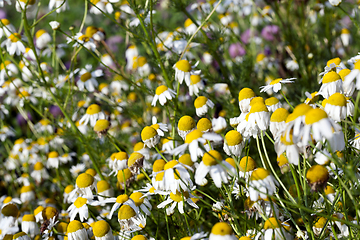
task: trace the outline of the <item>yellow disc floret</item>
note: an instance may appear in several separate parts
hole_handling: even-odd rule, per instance
[[[212,124],[210,120],[206,118],[202,118],[198,121],[197,125],[197,129],[201,131],[201,132],[205,132],[209,131],[212,127]]]
[[[267,219],[264,225],[263,229],[271,229],[280,228],[280,224],[276,218],[272,217],[272,218]]]
[[[178,129],[182,131],[188,131],[194,129],[196,125],[194,119],[191,117],[186,115],[186,116],[181,117],[179,120],[178,125]]]
[[[246,99],[252,98],[256,96],[253,90],[249,88],[243,88],[239,93],[238,100],[240,101]]]
[[[204,106],[204,104],[205,106],[208,100],[207,98],[203,96],[200,96],[196,98],[194,102],[194,103],[195,108],[200,108]]]
[[[93,104],[89,106],[86,111],[86,114],[91,115],[99,113],[101,110],[100,106],[96,104]]]
[[[202,137],[203,133],[200,130],[196,129],[187,134],[185,139],[185,143],[189,144],[194,140],[198,139],[198,138]]]
[[[331,72],[326,73],[323,78],[322,81],[323,84],[326,83],[334,82],[341,79],[341,76],[335,72],[333,71],[329,71]]]
[[[162,85],[156,88],[156,93],[155,91],[156,95],[160,95],[169,89],[167,88],[169,87],[164,86],[166,85]]]
[[[132,207],[128,205],[122,205],[119,210],[118,215],[118,219],[122,220],[126,220],[131,218],[137,215],[136,214],[136,213]]]
[[[241,171],[246,172],[254,170],[256,168],[256,164],[255,160],[251,157],[250,156],[247,156],[243,157],[240,161],[240,169]]]
[[[259,168],[255,169],[251,175],[250,179],[253,180],[262,180],[266,178],[266,177],[270,175],[270,174],[266,169],[262,168]]]
[[[321,109],[317,108],[318,109],[312,109],[307,112],[305,116],[305,123],[308,125],[310,125],[319,121],[323,119],[328,117],[325,111]]]
[[[339,93],[335,93],[333,94],[328,98],[327,103],[335,106],[345,106],[347,105],[347,101],[345,96],[343,94]]]
[[[79,175],[76,180],[76,184],[79,188],[83,188],[88,187],[92,185],[94,181],[94,177],[91,175],[87,173],[83,173]]]
[[[210,166],[218,164],[222,159],[221,155],[218,151],[214,150],[210,150],[210,151],[205,153],[203,156],[202,160],[203,162],[206,166]]]
[[[111,230],[109,225],[106,221],[102,220],[96,222],[95,223],[92,228],[94,236],[97,237],[103,237]]]
[[[68,233],[72,233],[84,228],[83,224],[79,221],[78,220],[75,220],[71,221],[68,225],[67,231]]]
[[[270,121],[273,122],[282,122],[286,120],[289,114],[289,113],[286,109],[282,108],[279,108],[275,110],[271,116]]]
[[[190,72],[191,68],[191,66],[188,60],[181,60],[177,62],[175,66],[178,70],[185,72]]]
[[[212,227],[211,234],[218,235],[222,236],[231,235],[233,232],[232,228],[225,222],[218,222]]]
[[[147,126],[141,131],[141,135],[142,141],[145,141],[150,139],[156,136],[157,134],[156,130],[153,127]]]
[[[231,146],[235,146],[240,144],[243,140],[242,136],[239,132],[235,130],[233,130],[229,131],[225,136],[225,139],[228,145]]]
[[[101,180],[97,182],[97,192],[100,193],[110,189],[111,187],[109,183],[105,180]]]

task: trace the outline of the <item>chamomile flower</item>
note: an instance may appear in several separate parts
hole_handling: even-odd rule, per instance
[[[17,232],[19,233],[14,234],[12,238],[14,240],[31,240],[31,238],[24,232]]]
[[[8,19],[2,18],[4,19],[0,19],[1,23],[2,23],[0,27],[0,38],[4,37],[2,36],[9,37],[12,33],[16,32],[16,29],[15,28]]]
[[[268,108],[270,112],[274,112],[277,109],[282,107],[282,105],[280,101],[275,97],[270,97],[272,98],[269,98],[265,100],[265,104]]]
[[[264,225],[262,231],[258,233],[255,239],[260,239],[261,234],[262,236],[261,240],[269,240],[273,239],[278,240],[283,240],[292,239],[292,237],[289,232],[288,234],[288,230],[291,227],[287,224],[282,223],[277,219],[273,217],[271,217],[266,220]]]
[[[93,0],[91,1],[94,6],[91,7],[90,12],[96,15],[102,14],[102,12],[107,12],[105,13],[111,14],[113,11],[114,10],[112,4],[110,3],[106,0]]]
[[[162,106],[168,101],[166,100],[170,100],[176,96],[176,92],[175,92],[171,89],[165,86],[166,85],[162,85],[156,88],[156,93],[152,101],[152,106],[156,106],[157,100]]]
[[[152,209],[152,205],[151,204],[145,195],[139,191],[135,191],[137,192],[132,193],[129,198],[132,199],[136,206],[137,207],[143,211],[146,215],[151,215],[151,214],[150,210]]]
[[[148,148],[152,148],[156,146],[159,142],[160,141],[160,137],[157,132],[154,128],[150,126],[146,126],[141,132],[141,138],[144,143]]]
[[[207,113],[209,108],[213,108],[215,105],[211,100],[203,96],[200,96],[195,99],[194,104],[196,111],[197,116],[201,117]]]
[[[197,126],[197,129],[201,131],[203,133],[212,132],[213,128],[212,123],[208,118],[201,118],[197,123],[196,128]]]
[[[321,76],[331,71],[335,71],[337,73],[344,67],[345,67],[343,63],[342,63],[340,58],[338,57],[328,60],[323,72],[319,74]],[[321,80],[320,81],[321,83]]]
[[[239,101],[239,107],[242,113],[246,113],[250,111],[250,101],[256,96],[253,90],[249,88],[243,88],[239,93],[238,99]]]
[[[35,191],[34,191],[35,189],[33,185],[27,185],[29,186],[25,186],[21,187],[20,192],[20,198],[23,203],[31,201],[35,199]]]
[[[117,171],[127,168],[127,164],[128,156],[126,152],[116,152],[118,153],[113,153],[111,156],[108,160],[109,164],[109,168],[112,170],[109,174],[109,176],[117,173]]]
[[[87,240],[89,239],[88,236],[86,228],[85,228],[81,222],[77,220],[72,220],[68,225],[67,230],[67,234],[68,240]]]
[[[180,191],[182,192],[176,191],[176,193],[173,193],[171,192],[166,200],[158,205],[157,208],[163,208],[167,206],[168,204],[172,203],[170,207],[166,208],[166,211],[167,215],[170,215],[174,213],[174,210],[176,206],[177,206],[180,213],[183,214],[184,214],[184,202],[186,202],[191,206],[195,208],[200,208],[193,202],[192,198],[195,198],[192,194],[187,191]]]
[[[6,46],[7,51],[12,57],[14,54],[19,55],[25,53],[25,47],[21,40],[22,40],[22,36],[19,34],[15,32],[14,31],[7,39],[7,40],[2,43],[1,46]]]
[[[49,33],[44,30],[45,29],[41,29],[37,31],[35,35],[36,43],[36,47],[40,49],[42,49],[48,46],[52,39]]]
[[[128,161],[127,162],[127,166],[131,173],[135,175],[138,174],[143,165],[144,159],[145,158],[141,153],[137,152],[133,152],[129,157]]]
[[[291,130],[290,132],[284,131],[276,141],[275,144],[275,150],[277,154],[278,157],[284,153],[286,153],[286,155],[288,159],[291,164],[298,165],[299,163],[299,153],[300,151],[298,146],[293,141],[293,131]]]
[[[200,130],[196,129],[186,135],[185,142],[184,144],[174,149],[172,153],[176,155],[183,153],[188,147],[191,157],[192,161],[196,163],[198,156],[203,156],[204,153],[202,149],[199,145],[200,144],[204,147],[206,151],[210,150],[208,145],[206,144],[208,139],[210,141],[218,142],[222,141],[222,137],[220,135],[213,133],[205,133],[203,134]]]
[[[77,33],[76,35],[72,37],[68,37],[67,40],[67,44],[69,44],[71,42],[75,42],[73,45],[73,47],[83,46],[88,49],[92,51],[95,51],[96,49],[96,44],[95,44],[93,39],[85,35],[80,32],[81,33]]]
[[[138,231],[142,229],[146,226],[146,218],[140,213],[130,205],[123,204],[120,208],[118,214],[118,221],[120,225],[121,230],[126,231]]]
[[[200,75],[190,75],[190,79],[189,94],[191,96],[195,95],[198,96],[199,92],[205,88],[205,86],[202,80],[201,79]]]
[[[305,125],[303,129],[302,136],[302,141],[303,145],[307,145],[311,138],[311,136],[314,140],[318,142],[323,140],[323,137],[329,141],[331,149],[334,151],[338,150],[339,151],[343,150],[345,146],[344,137],[342,132],[341,127],[332,120],[328,118],[328,116],[324,110],[316,108],[317,109],[312,109],[307,112],[305,116]],[[337,132],[341,135],[336,135]],[[310,136],[311,132],[313,135]],[[336,141],[332,140],[336,139]]]
[[[345,47],[349,46],[349,44],[351,40],[351,35],[349,30],[345,28],[344,27],[341,31],[340,37],[342,42],[344,46]]]
[[[68,207],[67,212],[69,212],[70,220],[71,221],[73,221],[75,218],[77,214],[79,214],[80,220],[83,221],[87,219],[88,219],[89,215],[88,208],[87,204],[88,205],[96,206],[98,203],[94,201],[92,201],[86,198],[81,197],[77,197],[75,201]]]
[[[88,199],[92,199],[93,197],[93,191],[91,190],[94,190],[96,186],[95,180],[93,176],[87,173],[81,173],[76,179],[76,183],[75,188],[70,194],[69,198],[71,199],[77,196],[80,196]]]
[[[86,64],[85,69],[81,69],[79,73],[80,77],[80,80],[77,81],[77,85],[80,91],[82,91],[86,88],[89,92],[94,92],[96,87],[98,87],[98,83],[96,79],[97,78],[103,76],[103,71],[100,69],[94,70],[96,71],[90,71],[92,70],[92,66],[91,65],[87,65]]]
[[[241,156],[242,149],[244,148],[245,143],[241,135],[238,131],[232,130],[227,133],[226,132],[223,148],[226,154],[230,156],[231,155],[237,156],[237,157]]]
[[[328,97],[330,98],[324,100],[323,103],[325,100],[325,111],[331,119],[332,118],[335,122],[339,122],[347,118],[347,99],[340,93],[335,93]]]
[[[80,120],[79,123],[81,126],[82,124],[87,125],[90,121],[90,124],[93,128],[95,125],[97,120],[106,118],[105,114],[102,112],[100,106],[96,104],[92,104],[87,108],[86,113]]]
[[[270,120],[270,132],[272,133],[273,137],[275,140],[279,137],[280,137],[281,132],[285,129],[286,123],[287,122],[285,122],[289,114],[289,113],[286,109],[282,108],[277,108],[272,114]]]
[[[201,184],[208,173],[209,173],[215,184],[216,188],[221,188],[222,183],[228,183],[228,176],[227,169],[231,169],[232,167],[228,162],[221,160],[223,159],[221,155],[218,151],[214,150],[210,150],[210,151],[205,153],[202,159],[202,161],[197,168],[195,174],[195,180],[196,184],[201,185]]]
[[[35,235],[40,234],[40,230],[36,222],[36,220],[34,214],[25,214],[22,219],[21,226],[22,231],[26,233],[32,238],[36,237],[35,236]]]
[[[48,154],[47,164],[46,162],[47,168],[57,168],[59,167],[60,159],[59,161],[59,156],[58,152],[54,151],[53,151]]]
[[[177,130],[178,130],[178,134],[185,140],[186,135],[190,132],[194,130],[196,126],[196,124],[193,118],[190,116],[185,115],[179,119]]]
[[[10,77],[15,75],[18,74],[18,70],[15,64],[7,60],[6,60],[0,64],[0,85],[3,85],[6,78],[7,80],[8,76]]]
[[[276,93],[280,90],[281,90],[281,84],[288,83],[292,83],[295,81],[291,81],[297,78],[291,78],[285,79],[279,78],[270,82],[270,84],[266,86],[261,86],[260,89],[261,89],[260,92],[265,92],[269,90],[271,90]]]
[[[124,194],[123,194],[121,195],[120,195],[115,198],[111,198],[105,199],[102,201],[99,202],[102,203],[114,203],[109,214],[108,214],[107,218],[110,219],[112,218],[114,212],[118,209],[124,204],[129,205],[134,209],[135,209],[135,212],[139,212],[139,210],[137,206],[135,204],[134,200],[130,199],[128,195]]]
[[[31,172],[31,176],[35,181],[40,183],[42,180],[50,178],[49,177],[49,175],[42,162],[36,162],[34,166],[34,170]]]
[[[106,221],[102,220],[95,222],[93,226],[92,225],[92,230],[94,234],[95,238],[95,240],[114,240],[114,236],[113,236],[111,227],[110,226]]]
[[[228,223],[224,222],[217,222],[212,228],[211,232],[209,236],[209,240],[236,240],[237,238],[233,233],[233,231],[231,227]]]
[[[247,124],[245,130],[245,131],[250,132],[251,132],[253,137],[256,137],[260,131],[266,131],[269,125],[270,121],[270,115],[268,109],[264,103],[260,102],[258,102],[251,106],[251,108],[248,117]]]
[[[260,198],[259,197],[264,199],[267,198],[267,195],[271,195],[275,192],[276,188],[276,185],[278,185],[278,183],[270,173],[266,169],[262,168],[256,168],[252,173],[250,179],[250,184],[249,182],[250,187],[249,190],[250,198],[252,201],[256,201]]]
[[[114,192],[109,183],[105,180],[101,180],[97,182],[97,192],[99,201],[105,200],[106,198],[113,197],[114,193]]]
[[[49,10],[53,10],[51,9],[56,8],[56,12],[59,13],[64,11],[68,9],[68,5],[66,1],[67,0],[50,0],[49,3]]]
[[[329,178],[329,173],[326,167],[325,167],[321,165],[315,165],[308,169],[308,170],[306,174],[306,178],[310,186],[312,191],[318,191],[325,188],[326,185]]]
[[[182,190],[187,191],[192,188],[193,184],[189,173],[188,170],[192,170],[191,168],[175,160],[173,160],[168,162],[164,165],[163,180],[163,188],[160,190],[169,191],[170,191],[175,194],[177,190],[178,191]]]
[[[189,86],[191,85],[190,77],[192,74],[199,75],[201,71],[202,70],[194,71],[193,72],[192,67],[188,60],[181,60],[177,62],[173,67],[175,70],[175,80],[179,81],[181,85],[184,80],[185,80],[186,85]],[[198,63],[197,63],[193,66],[196,67]]]
[[[342,90],[342,80],[340,75],[333,71],[330,71],[324,75],[321,81],[322,82],[322,86],[320,87],[319,94],[323,96],[324,98],[328,98],[331,95],[337,92],[341,92]],[[349,73],[348,77],[350,75]],[[359,66],[360,68],[360,63]]]
[[[131,171],[128,168],[118,171],[117,176],[118,183],[123,187],[124,187],[126,183],[126,187],[127,186],[134,180],[134,177]]]
[[[355,85],[354,81],[345,81],[347,76],[351,73],[351,70],[346,68],[345,68],[341,70],[340,70],[338,74],[340,75],[343,82],[342,86],[343,90],[343,94],[347,97],[351,97],[353,94],[355,90]]]

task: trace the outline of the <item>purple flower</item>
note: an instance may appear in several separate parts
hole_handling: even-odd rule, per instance
[[[7,17],[7,16],[6,12],[2,9],[0,9],[0,19],[3,19]]]
[[[116,52],[118,51],[119,43],[121,43],[123,40],[124,39],[120,36],[113,36],[109,38],[106,42],[109,47],[110,48],[112,52]]]
[[[245,44],[248,44],[251,38],[257,35],[256,31],[252,31],[249,29],[248,29],[242,33],[240,39],[241,37],[241,41]]]
[[[275,25],[270,25],[266,26],[262,29],[261,34],[264,39],[268,41],[273,41],[275,39],[275,35],[279,33],[279,27]]]
[[[53,105],[51,106],[50,106],[49,110],[50,112],[54,117],[55,118],[59,116],[63,116],[62,112],[58,106]]]
[[[18,125],[22,126],[27,124],[27,122],[20,113],[16,116],[16,118]],[[33,119],[31,114],[30,113],[29,111],[27,114],[28,119],[31,121],[33,120],[31,119]]]
[[[241,43],[234,43],[230,45],[229,49],[229,53],[231,57],[232,58],[236,58],[236,57],[245,55],[246,53],[245,49],[242,47]]]

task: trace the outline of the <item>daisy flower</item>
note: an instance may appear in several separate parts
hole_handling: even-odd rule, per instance
[[[175,70],[175,80],[179,81],[181,85],[184,80],[185,80],[186,85],[189,86],[191,85],[190,77],[192,74],[199,75],[201,71],[202,70],[194,71],[193,72],[192,67],[188,60],[181,60],[177,62],[173,67]],[[198,63],[198,62],[193,66],[196,67]]]
[[[190,116],[185,115],[179,119],[177,130],[179,135],[181,136],[184,141],[186,136],[189,132],[190,132],[194,130],[196,126],[196,124],[193,118]]]
[[[241,135],[238,131],[232,130],[227,133],[226,132],[223,148],[226,154],[230,156],[230,155],[234,155],[238,157],[242,156],[241,155],[242,150],[245,144]]]
[[[339,122],[347,118],[347,100],[342,93],[335,93],[328,97],[330,98],[323,100],[323,105],[325,101],[325,106],[324,110],[328,115],[331,118],[336,122]]]
[[[109,174],[109,176],[113,174],[115,174],[120,170],[126,169],[127,167],[128,156],[126,152],[116,152],[118,153],[113,153],[109,159],[108,160],[109,164],[109,168],[112,170]]]
[[[12,25],[8,19],[2,18],[4,19],[0,19],[1,23],[2,23],[0,27],[0,38],[4,37],[2,36],[9,37],[12,33],[16,32],[16,30],[14,26]]]
[[[212,228],[211,232],[209,236],[209,240],[237,240],[237,238],[233,233],[233,231],[231,227],[228,223],[224,222],[217,222]]]
[[[83,46],[88,49],[92,51],[95,51],[96,49],[96,44],[95,44],[93,39],[85,35],[80,32],[81,33],[78,33],[74,36],[70,38],[69,36],[67,39],[67,44],[74,41],[73,47]]]
[[[23,37],[19,34],[15,32],[14,32],[0,45],[3,46],[1,47],[6,46],[7,51],[12,57],[14,54],[19,55],[25,53],[25,47],[23,43],[21,42],[22,38]]]
[[[318,75],[321,76],[331,71],[334,71],[338,73],[339,71],[345,67],[346,66],[342,63],[340,58],[338,57],[336,58],[335,58],[328,60],[323,72],[322,72]],[[321,83],[321,80],[320,81]]]
[[[264,225],[262,231],[257,234],[255,238],[255,239],[259,239],[262,234],[262,240],[269,240],[273,239],[280,240],[292,239],[292,235],[288,232],[290,229],[290,225],[289,225],[285,223],[280,223],[276,218],[272,217],[266,220]]]
[[[319,90],[319,94],[323,96],[324,98],[328,98],[328,97],[336,92],[341,92],[342,90],[342,80],[340,75],[333,71],[330,71],[324,75],[321,81],[322,83],[322,85]],[[348,77],[350,75],[349,73]],[[346,77],[345,82],[347,78]],[[360,63],[359,66],[360,68]]]
[[[18,74],[18,70],[15,64],[7,60],[6,60],[0,64],[0,85],[3,85],[6,78],[13,76]]]
[[[326,185],[329,178],[329,173],[326,167],[325,167],[321,165],[315,165],[308,169],[308,170],[306,174],[306,178],[310,186],[312,191],[319,191],[325,188]]]
[[[270,82],[270,84],[266,86],[261,86],[260,88],[260,92],[265,92],[269,90],[271,90],[276,93],[280,90],[281,90],[281,84],[288,83],[292,83],[295,81],[291,81],[297,78],[291,78],[285,79],[279,78]]]
[[[173,160],[168,162],[164,165],[163,182],[163,187],[161,190],[167,191],[171,191],[174,195],[177,191],[183,190],[186,191],[192,188],[193,184],[191,177],[188,171],[189,170],[193,170],[186,165],[185,165],[175,160]]]
[[[72,199],[78,195],[79,196],[89,199],[93,199],[93,194],[92,190],[94,190],[96,186],[95,180],[93,176],[87,173],[81,173],[76,179],[76,183],[75,188],[70,194],[69,199]]]
[[[166,100],[170,100],[176,96],[176,92],[175,92],[171,89],[170,89],[164,85],[160,85],[162,86],[157,87],[155,96],[154,97],[151,104],[152,106],[156,106],[157,100],[162,106],[168,101]]]
[[[40,229],[37,224],[36,221],[34,214],[25,214],[22,219],[21,226],[21,230],[26,233],[32,238],[36,237],[35,236],[35,235],[40,234]]]
[[[279,138],[275,141],[275,150],[277,154],[278,157],[284,153],[286,153],[286,155],[290,163],[297,165],[299,164],[299,152],[300,152],[299,148],[293,141],[293,136],[292,131],[288,132],[283,132]]]
[[[146,218],[140,213],[136,211],[139,209],[135,209],[130,205],[123,204],[120,208],[118,214],[118,221],[120,225],[121,230],[126,231],[138,231],[143,229],[146,225]]]
[[[92,66],[88,64],[88,65],[85,66],[85,69],[81,69],[79,73],[80,77],[80,80],[77,81],[77,85],[80,91],[82,91],[86,88],[89,92],[94,92],[96,87],[98,87],[98,83],[96,79],[94,79],[103,76],[103,71],[100,69],[94,70],[96,71],[90,71],[92,70]]]
[[[250,111],[250,101],[256,96],[252,89],[248,88],[243,88],[239,93],[238,99],[239,101],[239,107],[242,113],[246,113]]]
[[[222,182],[226,184],[227,182],[228,184],[228,174],[226,170],[232,168],[232,166],[227,162],[222,160],[221,154],[218,151],[214,150],[210,150],[209,152],[205,153],[202,159],[202,161],[197,168],[195,174],[195,180],[196,184],[201,185],[201,184],[208,173],[209,173],[211,177],[214,181],[215,185],[217,188],[221,188]]]
[[[88,219],[89,215],[88,209],[88,205],[94,206],[98,205],[98,202],[89,200],[89,199],[81,197],[77,197],[75,201],[68,207],[67,212],[68,212],[70,217],[70,221],[73,221],[78,213],[80,218],[80,219],[82,222],[87,219]]]
[[[184,153],[187,148],[188,148],[191,156],[192,161],[196,163],[198,156],[203,156],[204,153],[202,149],[199,145],[200,143],[207,151],[210,150],[208,145],[207,144],[206,145],[207,141],[221,142],[223,138],[219,135],[215,133],[204,133],[204,134],[199,130],[195,129],[186,135],[185,142],[183,145],[181,145],[173,150],[172,154],[179,155],[180,153]]]
[[[111,209],[110,212],[107,217],[109,219],[111,219],[115,211],[120,208],[123,204],[129,205],[137,212],[139,212],[139,210],[137,206],[135,204],[134,200],[130,199],[128,195],[124,194],[120,195],[115,198],[111,197],[113,198],[102,199],[104,200],[100,201],[100,204],[109,203],[114,203],[114,204]]]
[[[93,128],[95,125],[97,120],[106,118],[105,114],[102,112],[100,106],[96,104],[92,104],[87,108],[86,113],[80,120],[79,123],[80,125],[84,124],[84,125],[88,124],[89,121],[90,123],[90,124]]]
[[[265,100],[265,104],[269,110],[270,112],[274,112],[277,109],[282,107],[282,105],[280,101],[275,97],[270,97],[272,98],[269,98]]]
[[[345,68],[338,72],[339,76],[340,75],[343,82],[342,86],[343,90],[343,94],[347,97],[351,97],[353,94],[355,90],[355,85],[354,81],[345,81],[347,76],[351,73],[351,70],[346,68]]]
[[[102,220],[95,222],[92,227],[92,230],[95,237],[95,240],[114,240],[114,236],[113,236],[111,227],[110,226],[106,221]]]
[[[241,159],[239,165],[239,177],[244,178],[245,178],[246,182],[247,182],[249,178],[250,178],[252,173],[256,168],[256,164],[255,160],[251,157],[250,156],[246,156],[242,158]]]
[[[195,95],[198,96],[199,92],[205,88],[205,86],[199,75],[190,75],[190,79],[189,94],[191,96]]]
[[[144,143],[148,148],[152,148],[156,146],[159,142],[160,141],[160,137],[157,132],[154,128],[150,126],[146,126],[141,132],[141,138]]]
[[[259,197],[264,199],[267,198],[267,195],[271,195],[275,192],[276,188],[275,184],[276,185],[278,185],[278,183],[270,173],[266,169],[262,168],[256,168],[252,173],[250,178],[250,182],[249,184],[250,186],[249,190],[250,198],[252,201],[256,201],[260,198]]]
[[[34,170],[32,171],[30,175],[35,181],[40,183],[43,179],[47,179],[49,178],[49,174],[47,172],[46,168],[44,168],[44,166],[42,162],[36,162],[34,166]]]
[[[30,185],[25,186],[21,187],[20,192],[20,199],[23,203],[28,202],[34,200],[35,200],[35,191],[34,186]]]
[[[332,120],[328,118],[328,116],[324,110],[316,108],[318,109],[312,109],[307,112],[305,116],[305,125],[303,129],[302,136],[302,144],[307,145],[311,138],[318,142],[323,140],[323,138],[328,139],[332,151],[336,151],[336,150],[340,151],[344,149],[345,145],[344,136],[341,130],[341,127]],[[336,133],[340,134],[339,137]]]
[[[183,192],[176,191],[176,193],[175,194],[171,192],[166,200],[158,205],[157,208],[163,208],[167,206],[168,204],[172,203],[170,207],[166,208],[166,212],[168,216],[174,213],[174,210],[176,206],[177,206],[180,213],[183,214],[184,214],[184,202],[186,202],[191,206],[195,208],[200,208],[193,202],[192,198],[196,198],[192,194],[186,191],[181,191]]]
[[[44,30],[45,29],[41,29],[37,31],[35,35],[36,42],[36,47],[40,49],[42,49],[48,46],[52,39],[49,33]]]
[[[260,132],[262,131],[266,131],[269,125],[270,121],[270,114],[265,104],[261,102],[256,102],[251,108],[249,113],[245,118],[246,122],[244,121],[243,121],[238,125],[237,129],[246,139],[248,135],[249,136],[257,137]],[[244,122],[245,124],[245,129],[244,126]]]
[[[197,123],[196,126],[198,130],[199,130],[203,133],[212,132],[213,128],[212,130],[212,123],[209,119],[205,118],[201,118]]]
[[[47,168],[58,168],[59,166],[60,161],[59,160],[59,156],[58,152],[54,151],[53,151],[48,154],[47,164],[46,162]]]
[[[144,160],[144,156],[140,153],[136,152],[133,152],[129,157],[128,161],[127,162],[127,166],[129,170],[130,170],[132,174],[136,175],[140,173],[140,169],[142,168]]]
[[[68,5],[66,1],[67,0],[50,0],[49,3],[49,10],[53,10],[51,9],[56,8],[56,12],[59,13],[64,11],[68,9]]]
[[[140,209],[147,215],[151,215],[151,214],[150,210],[152,209],[152,205],[151,204],[147,198],[144,194],[138,191],[136,191],[131,194],[129,198],[133,200],[136,206]]]
[[[79,240],[79,239],[83,240],[87,240],[88,238],[87,230],[86,229],[81,222],[77,220],[72,220],[68,225],[67,230],[67,234],[68,240]]]
[[[278,137],[280,137],[281,132],[285,129],[286,123],[287,122],[285,122],[289,114],[289,113],[286,109],[282,108],[277,108],[272,114],[270,120],[270,131],[272,134],[275,141]]]
[[[16,11],[21,12],[26,8],[27,9],[33,9],[34,5],[35,7],[37,2],[36,0],[19,0],[18,2],[17,0],[15,5]]]
[[[349,46],[349,44],[351,40],[351,35],[349,30],[345,28],[344,27],[341,31],[340,37],[342,42],[344,46],[345,47]]]
[[[213,118],[212,121],[212,130],[217,133],[221,133],[223,131],[227,128],[227,124],[225,118],[221,116],[220,116],[216,118]]]
[[[211,100],[203,96],[200,96],[195,99],[194,104],[196,111],[197,116],[200,117],[206,114],[207,113],[209,108],[213,108],[215,105]]]
[[[112,4],[111,4],[106,0],[92,0],[91,2],[94,6],[91,7],[90,12],[96,15],[102,14],[102,12],[107,12],[105,13],[111,14],[113,11],[114,10]]]

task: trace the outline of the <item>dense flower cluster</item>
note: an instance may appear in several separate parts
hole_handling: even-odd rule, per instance
[[[37,0],[0,0],[0,150],[0,239],[26,240],[30,239],[87,240],[206,239],[210,240],[283,239],[359,239],[360,134],[359,123],[360,58],[357,23],[358,3],[338,0],[304,1],[228,0],[220,1],[172,1],[96,0],[82,1],[50,0],[47,7]],[[78,17],[80,8],[85,11],[83,18]]]

